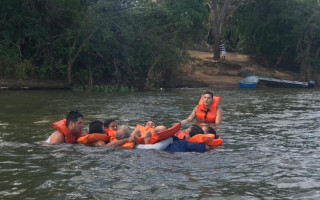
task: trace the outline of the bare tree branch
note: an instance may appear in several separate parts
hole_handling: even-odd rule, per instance
[[[70,47],[69,56],[68,66],[67,68],[68,84],[71,85],[72,81],[71,77],[71,73],[72,65],[73,65],[75,61],[78,57],[87,41],[89,41],[93,35],[97,32],[98,28],[95,29],[95,30],[90,33],[87,37],[81,44],[77,49],[77,51],[73,57],[72,56],[74,50],[77,43],[78,38],[79,39],[81,31],[81,29],[78,31],[77,38],[75,39],[73,44],[71,48]]]

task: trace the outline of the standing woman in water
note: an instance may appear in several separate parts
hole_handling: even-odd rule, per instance
[[[182,123],[188,123],[192,121],[196,116],[197,119],[197,123],[212,123],[216,125],[222,123],[222,110],[218,105],[219,102],[221,98],[213,95],[210,91],[206,91],[202,96],[197,106],[196,105],[192,112],[187,119],[183,120]]]

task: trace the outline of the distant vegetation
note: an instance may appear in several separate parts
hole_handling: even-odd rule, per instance
[[[146,89],[170,86],[170,81],[174,78],[177,67],[187,59],[186,49],[195,45],[204,44],[211,44],[216,53],[221,40],[227,45],[227,50],[249,53],[264,64],[271,67],[279,67],[288,66],[299,71],[301,80],[308,80],[320,70],[320,25],[320,6],[317,0],[209,0],[72,0],[65,1],[57,0],[1,0],[0,5],[0,77],[22,80],[28,79],[37,80],[66,80],[70,86],[79,84],[84,88],[90,87],[96,90],[113,90],[117,88],[122,91],[131,91],[135,88],[142,88]]]

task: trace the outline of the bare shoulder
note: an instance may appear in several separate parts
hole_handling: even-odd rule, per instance
[[[198,105],[196,105],[193,110],[193,112],[196,112]]]
[[[50,144],[60,144],[65,142],[65,138],[63,134],[61,132],[57,131],[53,133],[52,134],[50,137]]]

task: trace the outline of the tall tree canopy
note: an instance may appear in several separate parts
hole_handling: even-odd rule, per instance
[[[183,47],[197,40],[202,40],[206,32],[206,25],[207,13],[202,0],[181,0],[177,1],[165,0],[159,1],[141,0],[137,1],[121,0],[80,0],[62,1],[58,0],[46,1],[32,0],[28,1],[12,0],[5,0],[1,2],[0,41],[0,72],[2,77],[14,76],[21,79],[28,78],[44,79],[61,77],[71,84],[75,81],[84,84],[98,84],[111,83],[121,85],[133,85],[137,87],[156,87],[169,81],[164,79],[181,62],[184,55]]]
[[[65,80],[70,84],[79,83],[83,85],[106,84],[124,85],[145,88],[167,86],[175,70],[186,57],[184,49],[204,40],[209,33],[209,40],[213,45],[215,59],[219,59],[219,46],[221,38],[229,50],[242,51],[247,52],[259,59],[267,66],[274,67],[280,67],[287,66],[300,72],[300,80],[310,80],[314,71],[320,71],[319,60],[320,48],[320,29],[318,25],[320,18],[320,6],[317,0],[200,0],[71,0],[67,1],[55,0],[1,0],[0,5],[0,77],[23,79],[58,79]]]
[[[225,35],[233,35],[227,39],[233,43],[239,51],[241,49],[259,57],[266,66],[278,67],[288,65],[291,69],[295,66],[301,66],[295,70],[300,70],[300,79],[304,81],[311,79],[311,72],[320,68],[319,67],[319,36],[320,30],[317,24],[320,19],[320,10],[317,0],[299,0],[279,1],[275,0],[249,0],[238,8],[229,23]]]

